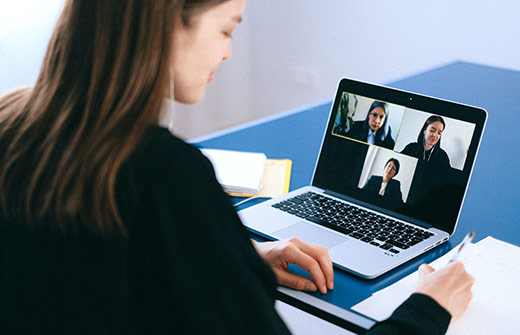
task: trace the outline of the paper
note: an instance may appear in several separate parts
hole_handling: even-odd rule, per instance
[[[201,151],[211,162],[215,170],[216,176],[221,185],[226,192],[241,195],[255,195],[259,192],[266,162],[266,157],[264,153],[241,152],[237,151],[213,149],[201,149]]]
[[[520,273],[520,248],[491,237],[487,237],[475,244],[469,244],[459,258],[465,265],[468,272],[475,277],[476,281],[472,288],[473,298],[464,314],[449,326],[447,334],[516,334],[520,328],[520,291],[518,287],[518,280]],[[386,319],[411,294],[418,280],[418,273],[415,272],[396,283],[382,290],[375,293],[369,298],[351,308],[378,321]],[[430,264],[435,268],[446,266],[455,249]]]

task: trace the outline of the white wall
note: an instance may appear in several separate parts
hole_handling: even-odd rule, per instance
[[[407,0],[392,1],[304,0],[261,0],[248,3],[255,19],[253,25],[252,48],[254,76],[256,82],[255,91],[263,94],[253,94],[255,113],[264,114],[327,98],[332,98],[339,78],[345,76],[378,83],[384,83],[455,60],[462,60],[520,70],[520,24],[518,18],[520,11],[520,2],[512,0],[447,0],[429,1]]]
[[[46,47],[59,13],[63,7],[64,0],[17,0],[13,1],[5,0],[0,0],[0,95],[10,90],[20,86],[32,85],[37,78]]]
[[[520,2],[513,0],[445,0],[429,1],[407,0],[392,1],[370,0],[359,1],[339,0],[249,0],[244,15],[244,21],[234,35],[233,56],[216,74],[216,81],[209,86],[207,98],[199,106],[177,106],[176,131],[184,137],[193,137],[218,129],[301,105],[332,98],[339,78],[345,76],[378,83],[384,83],[456,60],[461,60],[520,70],[520,24],[517,17],[520,12]],[[34,81],[50,31],[64,0],[19,0],[15,1],[0,0],[0,94],[16,86],[30,84]]]

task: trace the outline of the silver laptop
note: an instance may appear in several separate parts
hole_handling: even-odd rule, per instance
[[[343,78],[339,83],[326,128],[311,184],[282,196],[239,211],[242,221],[249,230],[270,239],[282,239],[294,237],[327,247],[335,266],[365,278],[374,278],[448,240],[455,231],[487,118],[487,112],[483,109],[391,88]]]

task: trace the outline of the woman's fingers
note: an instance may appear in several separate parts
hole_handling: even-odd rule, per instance
[[[294,289],[301,290],[316,292],[317,288],[316,284],[311,280],[307,278],[293,274],[284,270],[280,269],[275,269],[275,273],[277,277],[280,284]]]
[[[430,296],[435,300],[450,313],[452,317],[452,321],[456,320],[466,309],[473,296],[471,290],[471,288],[475,281],[474,277],[467,273],[464,266],[461,262],[453,262],[442,268],[435,270],[429,266],[421,266],[419,280],[416,288],[414,292],[425,294]]]
[[[425,276],[430,273],[434,272],[435,270],[433,267],[428,264],[421,264],[419,268],[419,275],[421,278]]]
[[[293,242],[295,244],[305,253],[318,263],[320,271],[324,275],[325,284],[328,289],[333,289],[334,285],[334,274],[332,262],[327,248],[314,244],[307,243],[295,238]],[[311,276],[314,277],[311,272]]]
[[[334,274],[331,260],[326,248],[316,245],[307,243],[295,238],[273,242],[259,243],[253,242],[257,250],[261,256],[271,267],[277,276],[279,283],[296,289],[314,291],[318,288],[324,295],[328,289],[333,289]],[[297,265],[308,272],[314,281],[307,278],[289,273],[288,268],[289,263]]]
[[[327,292],[327,288],[324,274],[322,271],[318,261],[306,253],[301,249],[302,245],[301,241],[295,238],[285,241],[281,241],[282,243],[285,242],[286,244],[282,249],[282,254],[280,255],[284,261],[290,264],[295,264],[305,270],[310,274],[321,293],[325,294]]]

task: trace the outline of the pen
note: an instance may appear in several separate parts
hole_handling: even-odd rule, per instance
[[[455,253],[454,253],[449,262],[449,263],[454,262],[458,259],[464,248],[469,244],[470,244],[474,236],[474,232],[472,231],[470,231],[465,237],[462,242],[459,246]]]

